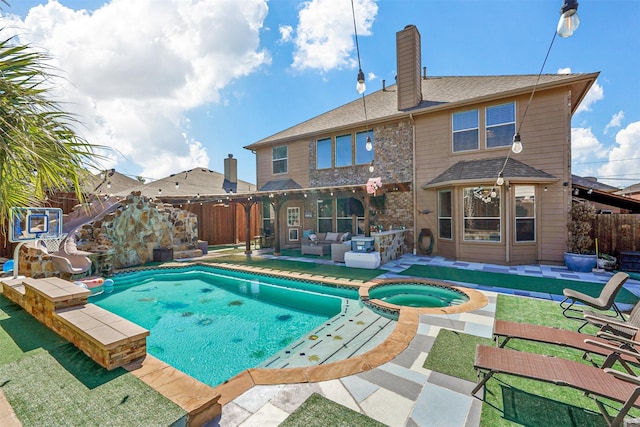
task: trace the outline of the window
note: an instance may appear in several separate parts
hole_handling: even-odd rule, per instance
[[[333,231],[333,223],[332,219],[333,213],[333,205],[332,200],[318,200],[318,208],[317,231],[320,232],[329,232]]]
[[[442,239],[452,239],[452,194],[451,190],[443,190],[438,192],[438,199],[439,203],[438,208],[438,236]]]
[[[337,232],[345,233],[348,232],[353,232],[354,228],[353,225],[354,215],[358,224],[364,220],[364,209],[361,202],[355,198],[344,198],[336,200],[337,212],[336,214],[337,218]],[[361,233],[359,232],[355,234]]]
[[[324,169],[332,167],[332,142],[331,138],[325,138],[317,141],[316,166],[317,169]]]
[[[298,207],[291,207],[287,208],[287,225],[290,227],[299,227],[300,225],[300,208]]]
[[[352,136],[351,134],[336,136],[336,154],[335,167],[348,166],[352,165],[353,161],[352,156]]]
[[[370,164],[374,159],[374,150],[366,151],[366,143],[367,135],[373,141],[373,131],[369,130],[369,131],[360,132],[356,133],[356,165],[366,164]]]
[[[473,150],[479,148],[479,126],[478,109],[454,113],[453,114],[452,122],[453,126],[453,151],[455,152]]]
[[[500,196],[497,192],[493,198],[491,190],[481,187],[465,188],[463,192],[464,239],[466,241],[501,241]]]
[[[515,103],[511,103],[488,107],[486,109],[486,147],[490,148],[508,146],[512,144],[515,132]]]
[[[535,242],[535,190],[534,186],[515,186],[515,220],[516,242]]]
[[[269,236],[273,235],[273,219],[275,215],[273,208],[271,204],[267,202],[263,202],[262,206],[263,210],[263,229],[261,234],[264,234],[265,236]]]
[[[280,146],[278,147],[273,147],[272,152],[272,160],[273,164],[272,166],[273,174],[282,174],[288,172],[288,146]]]

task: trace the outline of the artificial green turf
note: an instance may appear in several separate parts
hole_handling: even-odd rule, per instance
[[[259,256],[241,255],[228,255],[206,260],[198,261],[204,263],[210,262],[217,263],[228,263],[254,266],[264,268],[294,272],[298,272],[323,276],[328,277],[336,277],[353,280],[367,281],[387,272],[385,270],[375,269],[348,268],[342,265],[331,265],[300,261],[264,258]]]
[[[561,295],[564,288],[572,288],[588,295],[597,297],[602,290],[604,284],[598,283],[561,279],[546,278],[504,273],[481,271],[439,266],[419,265],[413,265],[399,274],[405,275],[470,283],[487,286]],[[620,303],[631,304],[638,302],[639,298],[632,293],[623,288],[617,295],[616,301]]]
[[[23,310],[0,294],[0,386],[16,414],[24,426],[69,426],[92,425],[133,426],[170,425],[184,416],[186,411],[161,395],[132,374],[123,369],[107,370],[101,367],[74,346],[41,324]]]
[[[539,426],[601,426],[606,425],[593,400],[575,389],[507,375],[496,374],[486,383],[481,422],[481,426],[512,426],[516,425]],[[476,344],[495,345],[490,339],[442,329],[439,333],[423,367],[442,373],[475,382],[477,378],[473,366]],[[502,295],[498,295],[496,314],[497,319],[565,328],[576,330],[580,323],[563,317],[556,302]],[[550,355],[585,363],[582,359],[582,352],[564,347],[521,340],[511,340],[506,347],[517,350]],[[620,403],[612,403],[612,414],[620,408]],[[638,416],[640,411],[634,410],[628,416]],[[595,361],[602,362],[602,357],[592,356]]]
[[[384,427],[384,424],[330,400],[318,394],[314,393],[283,422],[278,426],[283,427],[325,427],[329,426],[336,427]]]
[[[425,368],[470,381],[475,382],[477,377],[476,371],[473,367],[473,357],[475,350],[477,344],[488,345],[494,345],[494,341],[489,338],[484,338],[446,329],[441,329],[438,334],[437,338],[433,345],[423,366]]]

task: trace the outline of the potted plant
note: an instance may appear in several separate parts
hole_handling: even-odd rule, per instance
[[[571,270],[581,272],[589,272],[596,267],[597,256],[593,250],[593,240],[590,235],[592,227],[592,221],[595,219],[596,213],[595,207],[590,203],[586,202],[584,203],[574,203],[569,211],[568,232],[569,236],[568,245],[568,251],[564,255],[565,265]]]
[[[597,263],[598,268],[610,271],[615,269],[617,261],[616,257],[614,257],[610,255],[601,253],[598,258]]]

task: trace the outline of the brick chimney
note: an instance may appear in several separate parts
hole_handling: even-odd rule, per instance
[[[414,25],[407,25],[403,30],[396,33],[397,65],[397,100],[398,110],[403,110],[415,107],[422,101],[421,82],[420,67],[421,69],[421,40],[420,35],[417,29]]]
[[[226,181],[232,184],[237,184],[237,159],[233,158],[233,154],[228,154],[228,157],[224,159],[224,177]]]

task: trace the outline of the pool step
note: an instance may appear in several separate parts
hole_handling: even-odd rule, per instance
[[[263,368],[287,368],[319,365],[345,359],[370,350],[378,345],[388,337],[395,327],[397,322],[379,315],[355,301],[348,301],[348,306],[344,308],[342,313],[325,322],[309,333],[276,354],[259,366]]]

